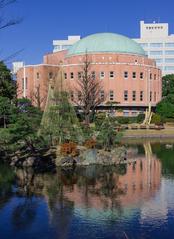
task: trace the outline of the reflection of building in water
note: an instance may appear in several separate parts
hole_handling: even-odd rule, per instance
[[[105,189],[103,185],[104,182],[100,179],[104,176],[96,180],[96,185],[88,185],[88,188],[81,187],[77,184],[73,185],[72,189],[67,188],[64,192],[65,197],[70,200],[74,201],[77,206],[83,206],[92,207],[98,209],[108,208],[112,208],[114,199],[117,200],[117,204],[119,202],[120,206],[133,206],[138,204],[142,199],[146,200],[153,196],[158,189],[160,185],[161,169],[161,162],[154,157],[156,156],[152,156],[149,163],[149,159],[143,157],[139,157],[136,163],[131,164],[127,165],[127,171],[123,176],[113,172],[112,179],[108,181],[108,187],[112,186],[111,187],[112,192],[108,195],[104,192],[101,191],[108,190],[107,185]],[[105,181],[106,184],[106,178]]]
[[[64,204],[69,205],[68,207],[71,213],[75,210],[79,213],[85,213],[85,217],[91,210],[103,213],[104,211],[111,212],[116,211],[119,213],[114,213],[114,217],[123,214],[128,213],[128,208],[136,208],[143,202],[149,201],[151,197],[154,197],[160,186],[161,174],[161,163],[155,156],[150,153],[146,154],[146,156],[136,156],[136,162],[126,165],[121,166],[121,169],[117,167],[109,167],[95,166],[77,169],[74,171],[60,171],[54,175],[44,175],[36,176],[32,182],[32,189],[35,194],[37,193],[45,195],[45,197],[48,203],[50,215],[50,219],[56,221],[55,215],[60,215],[64,210]]]

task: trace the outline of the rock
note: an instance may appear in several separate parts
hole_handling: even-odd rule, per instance
[[[22,165],[25,167],[32,167],[33,166],[36,159],[36,157],[33,156],[26,158],[26,161],[25,159]]]

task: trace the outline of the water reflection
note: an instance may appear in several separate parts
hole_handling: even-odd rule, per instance
[[[59,215],[58,210],[60,211],[68,206],[72,210],[75,208],[102,210],[106,210],[112,212],[114,209],[120,215],[124,214],[123,208],[135,206],[145,200],[147,200],[154,196],[160,186],[161,176],[161,163],[151,151],[147,151],[148,146],[144,146],[146,154],[144,155],[137,155],[137,160],[134,162],[127,165],[122,165],[115,167],[91,166],[86,168],[66,169],[58,169],[56,174],[52,175],[47,174],[45,175],[34,175],[34,172],[30,171],[17,170],[16,174],[19,191],[20,193],[30,195],[43,195],[47,200],[49,207],[51,218],[56,221],[58,219],[54,219],[54,215]],[[135,158],[135,155],[131,156]]]
[[[57,169],[57,172],[53,174],[35,174],[31,168],[26,170],[20,169],[16,170],[15,174],[11,171],[7,173],[6,169],[0,168],[0,231],[4,232],[1,237],[6,238],[59,238],[63,239],[70,238],[125,238],[124,231],[128,234],[130,238],[154,238],[158,233],[155,228],[159,228],[168,223],[168,216],[170,211],[174,210],[173,198],[174,194],[170,192],[174,182],[167,178],[168,181],[164,180],[162,174],[166,175],[166,169],[172,174],[174,166],[171,162],[173,153],[173,148],[166,150],[165,146],[157,144],[151,144],[147,142],[142,145],[128,146],[128,158],[132,159],[132,163],[122,165],[113,167],[93,166],[81,168]],[[165,160],[165,151],[168,156],[168,165]],[[3,229],[5,224],[8,224],[8,230]],[[157,238],[171,238],[165,237],[160,234]],[[153,234],[153,237],[147,236]],[[114,236],[116,232],[117,237]]]

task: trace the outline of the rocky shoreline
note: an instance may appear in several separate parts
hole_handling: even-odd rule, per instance
[[[36,171],[43,172],[48,171],[52,171],[58,167],[71,167],[78,166],[101,165],[115,165],[129,162],[128,157],[128,152],[124,146],[120,146],[113,149],[109,151],[106,151],[102,149],[88,149],[79,145],[79,152],[78,156],[65,155],[61,155],[59,148],[44,149],[33,153],[24,151],[18,151],[12,154],[4,154],[2,158],[4,162],[8,162],[10,166],[18,168],[32,168]]]

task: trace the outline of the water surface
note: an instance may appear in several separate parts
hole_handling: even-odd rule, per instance
[[[128,158],[136,159],[136,163],[114,167],[91,166],[86,168],[66,169],[57,169],[56,174],[34,174],[32,170],[25,170],[19,169],[15,171],[4,165],[0,165],[0,239],[58,239],[82,239],[86,238],[97,239],[112,239],[116,238],[120,239],[124,238],[135,239],[157,238],[174,239],[174,145],[170,144],[144,142],[143,144],[138,144],[128,145],[129,149]]]

